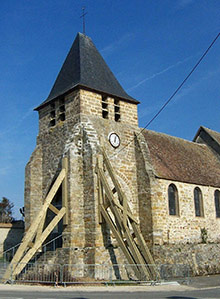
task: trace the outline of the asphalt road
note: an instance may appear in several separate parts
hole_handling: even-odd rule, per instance
[[[212,298],[220,298],[220,275],[213,275],[215,276],[198,277],[192,278],[189,285],[182,285],[174,284],[150,286],[149,285],[125,286],[88,286],[60,287],[56,288],[52,286],[8,285],[0,284],[0,299],[53,299],[57,298],[62,299],[112,299],[140,299],[148,298],[159,299],[157,298],[176,299],[182,298],[189,299]]]
[[[48,291],[18,291],[14,290],[2,291],[0,289],[0,298],[3,299],[49,299],[56,298],[81,299],[125,299],[138,299],[151,298],[155,299],[160,298],[174,299],[183,298],[187,299],[206,298],[220,298],[220,288],[212,288],[210,289],[206,289],[183,291],[168,291],[164,290],[160,291],[145,291],[137,292],[139,291],[130,292],[122,291],[116,292],[106,291],[102,292],[90,291],[72,291],[74,290],[61,291],[57,290],[52,292]]]
[[[9,286],[7,287],[0,285],[0,299],[56,299],[54,298],[64,299],[107,299],[138,299],[151,298],[155,299],[160,298],[174,299],[183,298],[189,299],[210,298],[220,298],[220,287],[215,287],[201,288],[195,289],[194,287],[186,286],[158,286],[152,287],[148,286],[142,287],[100,287],[96,287],[56,288],[48,287],[14,286]]]

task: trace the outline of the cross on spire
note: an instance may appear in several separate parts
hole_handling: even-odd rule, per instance
[[[86,16],[87,12],[85,12],[85,7],[82,7],[82,16],[81,14],[80,18],[83,18],[83,33],[85,36],[85,14]]]

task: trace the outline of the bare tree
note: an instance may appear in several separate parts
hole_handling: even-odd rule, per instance
[[[0,203],[0,222],[5,223],[9,223],[13,221],[14,220],[12,216],[12,210],[14,206],[14,204],[10,202],[10,200],[5,197],[2,197],[2,201]]]

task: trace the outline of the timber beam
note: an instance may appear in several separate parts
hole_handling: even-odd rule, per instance
[[[120,185],[115,174],[112,166],[103,148],[101,150],[102,156],[98,155],[96,169],[98,184],[98,201],[99,205],[98,209],[99,215],[99,220],[100,224],[103,224],[103,218],[108,225],[122,250],[126,258],[131,265],[134,265],[133,269],[137,278],[141,280],[145,279],[150,280],[155,280],[158,276],[152,256],[146,244],[139,228],[138,222],[132,214],[131,210],[128,203],[127,198]],[[109,181],[111,179],[111,186],[110,188]]]
[[[25,267],[28,262],[32,259],[36,252],[40,251],[43,243],[62,218],[66,215],[67,207],[67,158],[63,158],[62,165],[62,169],[48,193],[45,199],[41,209],[29,228],[24,237],[9,266],[7,269],[3,278],[6,282],[11,279],[15,279]],[[53,199],[61,185],[62,183],[62,207],[59,211],[52,203]],[[55,215],[49,224],[45,225],[45,221],[48,209],[50,209]],[[67,216],[64,223],[67,224]]]

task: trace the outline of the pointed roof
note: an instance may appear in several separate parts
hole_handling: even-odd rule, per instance
[[[203,126],[200,126],[200,127],[196,135],[193,140],[195,142],[199,143],[203,143],[210,147],[218,156],[220,159],[220,133],[210,129]]]
[[[48,97],[42,104],[34,110],[37,110],[49,102],[71,90],[77,87],[84,87],[96,91],[104,93],[109,95],[118,97],[133,103],[138,104],[139,102],[128,95],[124,90],[109,68],[108,66],[98,51],[90,38],[84,34],[78,33],[59,73]]]
[[[206,134],[210,135],[214,141],[218,143],[220,146],[220,133],[216,131],[210,129],[203,126],[200,126],[200,127],[193,140],[195,142],[197,142],[198,135],[199,136],[203,133],[201,132],[206,132]]]

